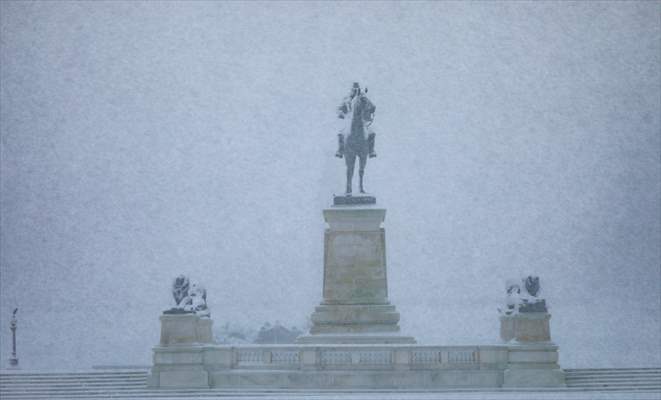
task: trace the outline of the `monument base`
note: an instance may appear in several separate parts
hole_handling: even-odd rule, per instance
[[[311,316],[313,326],[310,331],[311,334],[346,333],[351,333],[398,332],[399,328],[398,324],[400,317],[394,305],[386,304],[322,304],[317,306]]]
[[[387,274],[385,251],[385,231],[381,226],[385,218],[386,210],[367,206],[346,206],[327,209],[322,212],[329,228],[325,231],[323,299],[311,315],[312,326],[308,335],[299,337],[295,343],[308,344],[412,344],[417,343],[413,337],[399,335],[399,326],[400,314],[388,299]],[[371,196],[334,196],[334,203],[357,201],[357,203],[341,203],[347,205],[370,201]]]
[[[414,337],[399,335],[400,329],[398,324],[400,317],[394,305],[386,304],[323,304],[317,306],[311,316],[313,324],[308,335],[298,337],[295,343],[308,344],[416,344]]]

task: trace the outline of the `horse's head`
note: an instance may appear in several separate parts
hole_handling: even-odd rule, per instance
[[[375,111],[375,106],[364,94],[360,94],[355,104],[354,113],[354,118],[359,117],[364,122],[371,122],[373,119],[373,115]]]

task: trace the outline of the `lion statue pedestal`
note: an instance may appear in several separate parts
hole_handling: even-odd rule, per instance
[[[206,347],[214,344],[212,329],[213,324],[206,302],[206,291],[201,285],[191,284],[186,276],[179,276],[174,281],[172,291],[175,302],[175,306],[165,312],[160,316],[161,332],[159,345],[153,348],[154,354],[154,362],[148,381],[148,387],[209,387],[209,374],[204,365],[204,351]]]
[[[502,340],[509,343],[508,348],[508,365],[503,374],[503,387],[526,387],[565,386],[565,375],[558,363],[558,347],[551,342],[550,327],[550,320],[551,316],[548,312],[545,299],[540,297],[540,289],[539,278],[535,276],[529,276],[519,281],[508,281],[506,286],[507,294],[506,310],[501,310],[500,323],[500,335]]]

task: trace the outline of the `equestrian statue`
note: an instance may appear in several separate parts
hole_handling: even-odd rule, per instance
[[[351,196],[352,190],[352,181],[356,160],[359,159],[359,187],[360,193],[365,193],[363,181],[364,177],[364,172],[368,157],[370,158],[377,157],[374,149],[375,143],[375,134],[370,128],[374,118],[375,106],[366,96],[367,88],[363,91],[360,87],[359,83],[355,82],[349,95],[345,97],[342,103],[338,108],[338,118],[346,120],[349,120],[348,126],[341,130],[338,136],[338,140],[339,148],[335,155],[339,158],[344,157],[346,164],[346,196]]]

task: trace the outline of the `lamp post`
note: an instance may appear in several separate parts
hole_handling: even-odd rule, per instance
[[[11,321],[10,322],[10,328],[12,332],[12,354],[9,360],[10,366],[14,367],[18,367],[18,359],[16,353],[16,331],[17,323],[16,314],[18,309],[16,308],[13,312]]]

